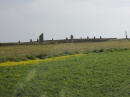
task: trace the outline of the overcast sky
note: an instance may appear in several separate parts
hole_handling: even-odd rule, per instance
[[[103,37],[116,37],[120,38],[125,36],[124,35],[125,30],[127,30],[130,37],[130,0],[0,0],[0,42],[14,42],[19,40],[24,41],[29,41],[29,39],[31,39],[36,40],[40,33],[43,32],[45,36],[45,39],[52,39],[50,38],[58,39],[62,39],[66,37],[69,37],[72,33],[76,38],[79,37],[95,37],[93,36],[99,37],[100,35]]]

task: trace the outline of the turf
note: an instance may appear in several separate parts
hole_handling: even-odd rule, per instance
[[[54,60],[43,62],[27,65],[22,65],[10,66],[0,67],[0,97],[130,97],[130,50],[125,51],[104,52],[100,53],[91,53],[80,56],[73,56],[69,58],[64,59]]]

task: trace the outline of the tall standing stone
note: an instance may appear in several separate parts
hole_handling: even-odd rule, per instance
[[[79,38],[82,40],[82,37]]]
[[[18,44],[21,44],[20,40],[19,39]]]
[[[33,42],[31,38],[30,41],[31,44]]]
[[[39,42],[39,39],[37,39],[37,42]]]
[[[68,40],[68,37],[66,37],[66,40]]]
[[[71,34],[70,39],[73,40],[74,38],[73,34],[72,36]]]
[[[74,37],[72,34],[70,37],[71,42],[75,41],[74,40],[73,41]]]
[[[128,38],[127,31],[125,32],[126,38],[127,40]]]
[[[88,41],[89,39],[89,37],[87,36]]]
[[[39,37],[39,42],[43,42],[44,40],[44,34],[42,33]]]
[[[102,39],[101,35],[100,38],[101,39]]]

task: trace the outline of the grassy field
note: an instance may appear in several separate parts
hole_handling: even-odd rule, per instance
[[[98,42],[94,42],[78,43],[68,43],[56,44],[40,45],[24,45],[8,46],[1,46],[0,49],[0,62],[11,61],[16,61],[27,60],[39,58],[41,59],[55,56],[60,56],[66,54],[74,53],[78,53],[92,51],[98,49],[103,49],[116,48],[120,49],[118,48],[130,48],[130,41],[128,40],[110,40],[112,41]]]
[[[53,59],[42,62],[33,63],[26,65],[19,64],[18,66],[16,62],[15,65],[11,66],[0,66],[0,97],[130,97],[130,50],[121,50],[117,51],[109,52],[96,53],[80,54],[74,55],[70,55],[67,57],[63,56],[62,58],[60,57],[56,59]],[[60,44],[57,46],[64,45],[83,45],[84,48],[90,48],[87,46],[92,44],[88,44],[84,43],[82,44]],[[91,46],[94,50],[95,48],[96,42],[93,48],[92,46]],[[102,43],[98,43],[100,44],[96,44],[101,46]],[[117,44],[116,46],[116,44],[112,46],[115,47],[119,44]],[[77,49],[81,48],[82,47],[77,47]],[[16,52],[20,51],[19,48]],[[112,44],[108,42],[108,44],[112,45]],[[48,46],[52,46],[54,45],[50,45]],[[129,47],[128,44],[127,47]]]

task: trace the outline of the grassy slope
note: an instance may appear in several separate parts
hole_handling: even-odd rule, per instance
[[[83,56],[74,56],[68,59],[54,61],[39,63],[38,64],[13,66],[9,67],[0,67],[0,97],[129,97],[130,95],[130,59],[129,61],[130,55],[130,50],[126,51],[117,51],[111,52],[97,53],[93,53],[87,54]]]
[[[48,58],[48,56],[54,56],[59,55],[67,51],[72,53],[75,52],[82,52],[87,50],[88,51],[90,50],[91,51],[95,49],[108,48],[106,49],[111,48],[130,48],[130,41],[128,40],[117,40],[115,41],[99,42],[95,42],[79,43],[68,43],[58,44],[42,45],[22,45],[12,46],[8,46],[0,47],[0,62],[7,61],[9,60],[12,61],[25,60],[29,58],[32,59],[36,56],[40,54],[46,54]]]

